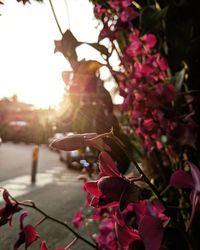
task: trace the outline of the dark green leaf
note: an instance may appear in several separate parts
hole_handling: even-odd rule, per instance
[[[172,76],[171,82],[174,83],[175,86],[178,91],[181,90],[182,87],[184,82],[185,73],[186,69],[184,67],[183,69],[177,72],[176,73],[173,77]]]
[[[140,17],[140,23],[141,33],[144,34],[148,32],[151,32],[158,28],[161,23],[161,22],[164,18],[167,12],[168,8],[169,7],[166,7],[160,10],[157,9],[153,6],[146,6],[142,11]]]

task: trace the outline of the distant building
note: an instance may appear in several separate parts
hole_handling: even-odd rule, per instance
[[[37,122],[42,123],[47,119],[50,120],[55,112],[54,110],[50,109],[35,109],[35,107],[31,104],[24,103],[19,101],[18,100],[16,95],[12,96],[14,97],[8,98],[2,98],[0,101],[0,125],[5,124],[9,124],[12,126],[24,126],[29,124],[37,120]]]

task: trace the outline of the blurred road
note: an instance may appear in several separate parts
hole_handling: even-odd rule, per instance
[[[10,143],[3,143],[0,147],[0,185],[7,189],[10,193],[12,195],[20,201],[25,200],[32,200],[48,214],[62,221],[66,221],[71,225],[72,218],[74,214],[84,203],[85,195],[81,189],[82,183],[76,179],[80,173],[78,172],[66,169],[65,165],[59,161],[59,155],[55,152],[49,150],[47,146],[39,146],[39,155],[37,181],[35,185],[31,185],[30,181],[31,163],[33,145],[19,144],[15,144],[8,142]],[[58,224],[48,221],[46,221],[37,227],[38,232],[41,238],[28,249],[33,250],[39,250],[39,244],[42,239],[45,239],[50,249],[66,246],[68,242],[75,237],[67,230]],[[19,230],[19,214],[15,214],[13,221],[13,229],[10,229],[8,225],[6,225],[0,228],[0,250],[9,250],[13,249],[13,244],[17,238]],[[33,225],[43,216],[31,209],[25,209],[29,211],[29,216],[25,220],[25,224],[29,223]],[[79,240],[71,249],[86,250],[94,249]],[[82,229],[80,233],[88,238],[86,230]],[[2,198],[0,198],[0,208],[3,207]],[[20,249],[25,249],[23,245]]]
[[[16,144],[9,142],[6,143],[3,143],[0,147],[0,181],[1,181],[26,174],[30,174],[31,170],[32,152],[34,144],[26,144],[22,143]],[[42,144],[39,148],[38,172],[43,172],[48,169],[50,169],[56,166],[61,166],[63,165],[59,162],[58,155],[54,152],[49,150],[47,146]]]

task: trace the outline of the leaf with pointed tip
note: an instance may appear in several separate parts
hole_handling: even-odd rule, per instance
[[[168,8],[169,7],[166,7],[160,10],[157,9],[153,6],[148,6],[143,8],[140,17],[140,22],[141,34],[145,34],[149,32],[156,31],[154,30],[162,24],[162,22],[161,22],[166,15]]]
[[[184,82],[185,73],[186,71],[184,67],[183,69],[177,72],[176,73],[173,77],[172,76],[171,82],[174,83],[175,86],[177,91],[181,90],[182,87]]]
[[[87,43],[87,44],[97,50],[102,54],[106,55],[108,58],[110,55],[110,54],[108,50],[105,46],[98,43]]]

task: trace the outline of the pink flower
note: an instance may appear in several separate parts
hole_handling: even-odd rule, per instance
[[[40,245],[40,250],[49,250],[49,249],[45,241],[42,241]],[[55,248],[57,249],[53,249],[56,250],[68,250],[65,248]]]
[[[145,44],[148,48],[153,48],[156,44],[157,40],[155,35],[151,34],[147,34],[143,36],[142,35],[141,39]]]
[[[121,0],[122,7],[126,8],[131,5],[132,1],[130,0]]]
[[[99,227],[99,231],[100,231],[98,235],[98,248],[101,250],[107,249],[108,250],[114,250],[118,249],[117,239],[116,237],[115,228],[115,224],[112,218],[105,218],[100,222]]]
[[[142,128],[148,131],[150,131],[154,129],[155,127],[155,123],[153,119],[151,118],[147,118],[149,119],[146,119],[143,121]]]
[[[140,203],[136,204],[134,204],[136,214],[138,219],[138,223],[139,227],[138,226],[139,233],[143,241],[145,246],[145,250],[159,250],[161,245],[164,231],[165,228],[164,223],[168,221],[170,219],[163,213],[165,209],[164,208],[161,204],[157,203],[152,203],[148,201],[140,201]]]
[[[100,171],[98,179],[94,181],[89,181],[85,183],[85,187],[88,192],[98,198],[98,203],[97,201],[98,206],[102,206],[111,204],[112,205],[117,205],[119,202],[120,210],[122,210],[126,207],[128,203],[138,201],[140,196],[140,191],[139,187],[132,183],[133,181],[141,179],[141,177],[130,179],[128,179],[120,174],[120,173],[112,159],[106,152],[101,152],[99,158],[99,171]],[[115,190],[115,192],[112,191]]]
[[[119,224],[117,224],[116,227],[117,237],[119,242],[122,247],[129,247],[129,245],[130,245],[136,241],[141,240],[141,238],[139,234],[138,230],[125,226],[127,225],[122,226]]]
[[[176,170],[172,175],[170,179],[170,185],[175,187],[178,188],[188,188],[192,190],[190,196],[190,198],[192,206],[192,211],[191,216],[187,227],[187,231],[189,229],[192,223],[196,212],[200,207],[200,172],[199,170],[193,163],[189,162],[188,163],[191,171],[191,175],[182,170]]]
[[[140,15],[139,14],[139,13],[135,11],[132,7],[128,7],[124,9],[120,15],[120,18],[122,22],[127,22],[131,21]]]
[[[142,54],[143,50],[143,48],[140,40],[136,35],[135,38],[127,48],[126,51],[127,55],[129,55],[129,56],[134,58],[135,57],[141,54]]]
[[[1,208],[0,209],[0,226],[4,225],[5,224],[9,223],[10,227],[11,225],[13,213],[14,214],[18,212],[23,209],[17,204],[17,203],[9,198],[9,194],[7,190],[3,190],[3,198],[5,202],[5,207]]]
[[[117,11],[120,9],[121,5],[121,0],[111,0],[109,1],[108,1],[111,7]]]
[[[17,250],[21,245],[25,243],[25,248],[29,247],[34,241],[36,241],[39,236],[37,232],[33,226],[29,224],[25,226],[23,224],[24,219],[28,214],[28,212],[26,210],[20,217],[20,227],[21,231],[19,233],[18,238],[14,245],[14,250]]]
[[[98,15],[96,16],[100,17],[104,14],[106,13],[106,9],[102,6],[100,4],[96,4],[94,9],[95,15]]]
[[[84,218],[83,213],[81,207],[75,214],[72,221],[74,226],[77,228],[78,228],[82,227]]]
[[[158,67],[159,65],[160,70],[164,71],[168,69],[169,66],[167,60],[164,58],[159,58],[157,61]]]
[[[100,32],[98,40],[99,40],[99,41],[104,39],[105,38],[109,37],[110,40],[114,40],[115,36],[115,33],[111,30],[112,26],[110,25],[109,27],[108,23],[105,23],[102,30]]]

